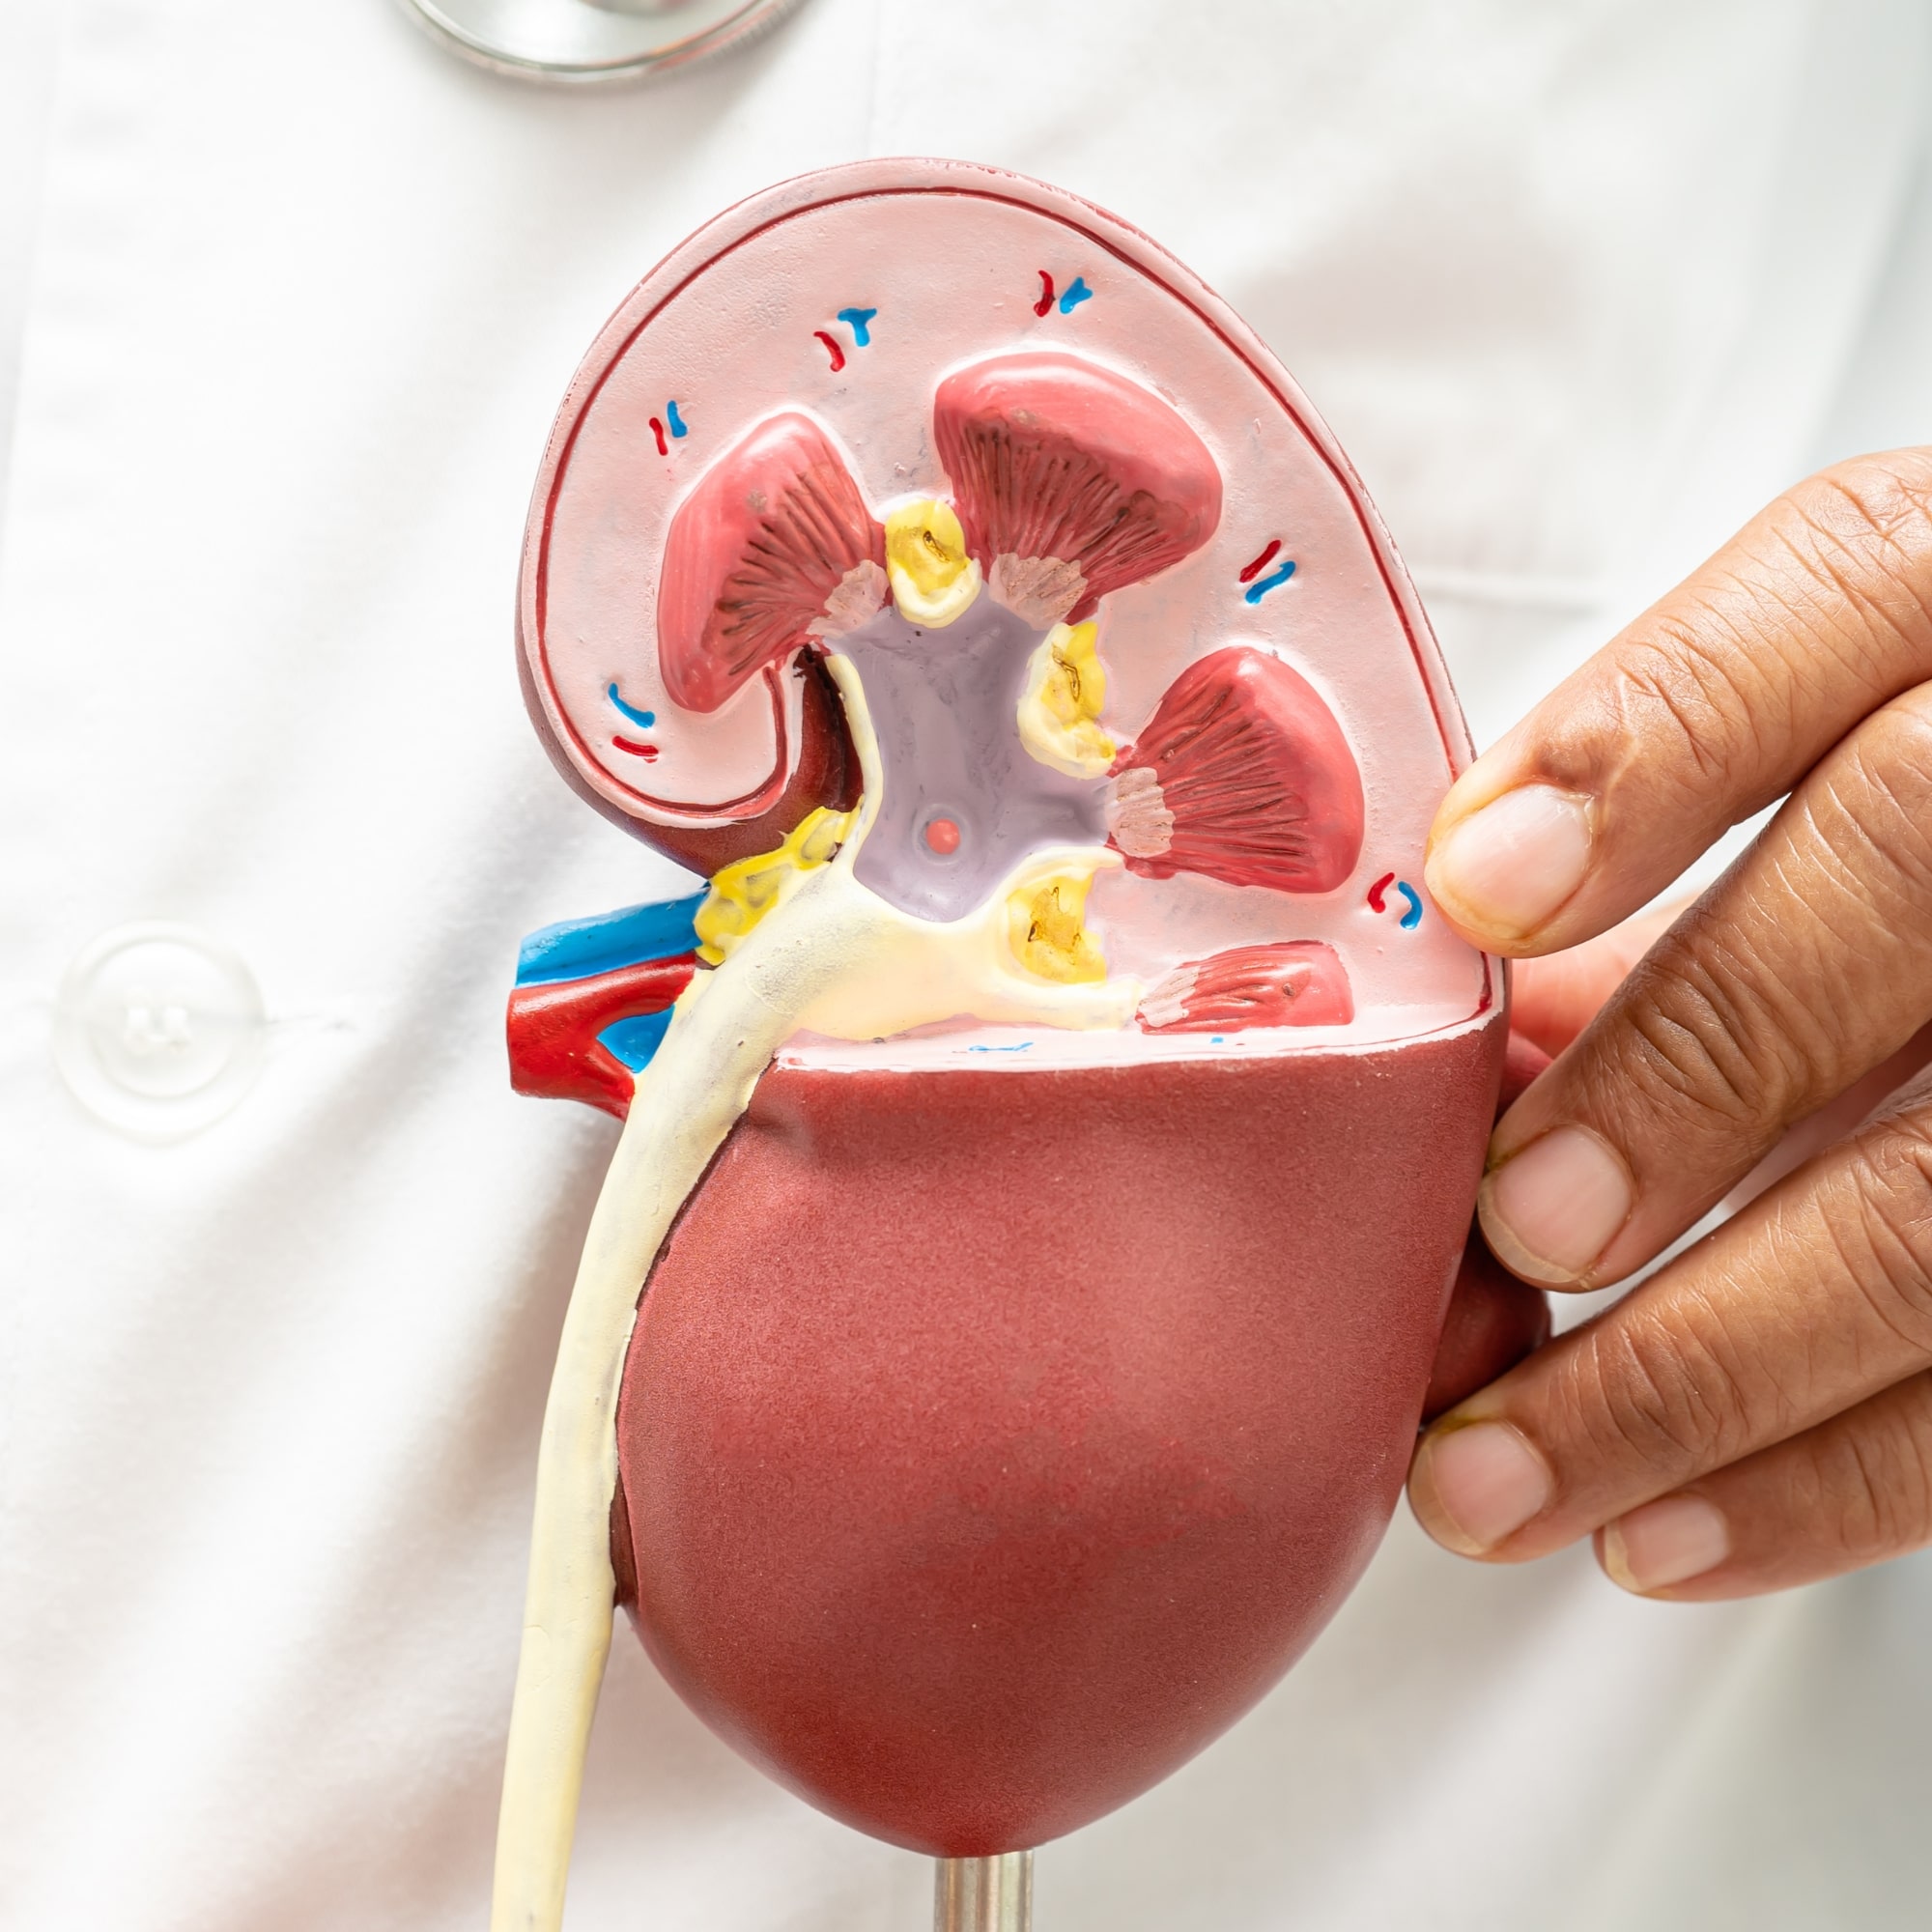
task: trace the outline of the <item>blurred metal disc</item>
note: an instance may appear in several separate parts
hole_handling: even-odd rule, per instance
[[[447,47],[495,71],[526,78],[571,83],[629,78],[663,71],[739,46],[768,31],[803,0],[401,0],[407,11]]]

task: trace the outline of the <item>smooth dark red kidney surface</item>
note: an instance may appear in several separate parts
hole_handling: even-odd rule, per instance
[[[652,1270],[627,1363],[618,1413],[617,1568],[644,1642],[667,1678],[718,1733],[815,1805],[874,1835],[936,1856],[988,1855],[1051,1840],[1128,1801],[1193,1756],[1262,1696],[1319,1633],[1369,1560],[1398,1497],[1478,1177],[1505,1042],[1501,1013],[1487,1026],[1383,1047],[1071,1069],[910,1072],[770,1069]]]

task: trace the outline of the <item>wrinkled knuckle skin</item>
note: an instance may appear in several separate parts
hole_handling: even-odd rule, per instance
[[[1849,1205],[1825,1202],[1833,1238],[1859,1294],[1886,1332],[1932,1365],[1932,1110],[1921,1106],[1862,1132],[1856,1143]]]
[[[1828,526],[1840,521],[1851,534],[1871,539],[1896,550],[1900,556],[1932,564],[1932,446],[1918,446],[1860,456],[1831,466],[1810,478],[1794,493],[1815,521]]]
[[[1899,1386],[1865,1424],[1837,1431],[1820,1454],[1813,1481],[1816,1495],[1810,1511],[1849,1569],[1877,1562],[1932,1542],[1932,1373]]]
[[[1932,644],[1932,449],[1906,449],[1848,460],[1807,479],[1781,497],[1771,522],[1789,557],[1826,593],[1842,598],[1880,643],[1903,639],[1922,649]]]
[[[1778,705],[1776,689],[1750,658],[1748,629],[1734,620],[1720,601],[1679,602],[1642,621],[1536,715],[1516,754],[1520,777],[1598,800],[1606,819],[1645,823],[1677,811],[1701,811],[1734,768],[1750,760],[1765,736],[1776,728],[1769,714]]]
[[[1778,795],[1776,749],[1805,734],[1818,710],[1839,704],[1848,673],[1879,703],[1932,668],[1932,447],[1858,459],[1811,476],[1777,499],[1733,545],[1625,635],[1522,749],[1526,777],[1599,798],[1607,818],[1666,825],[1673,810],[1700,824],[1720,793],[1737,815],[1747,815]]]
[[[1876,912],[1924,924],[1932,896],[1932,686],[1921,685],[1869,718],[1847,745],[1848,774],[1833,784],[1834,801],[1841,805],[1866,850],[1838,854],[1845,864],[1865,873],[1862,883]]]
[[[1764,675],[1752,650],[1752,628],[1722,585],[1705,585],[1670,611],[1652,620],[1618,655],[1615,676],[1604,697],[1607,742],[1614,749],[1601,774],[1607,811],[1616,811],[1640,791],[1651,806],[1706,807],[1713,789],[1724,786],[1733,772],[1761,760],[1764,745],[1789,727],[1777,687]]]
[[[1746,1446],[1754,1425],[1760,1374],[1717,1318],[1688,1320],[1684,1311],[1626,1310],[1607,1317],[1583,1335],[1549,1392],[1560,1476],[1587,1468],[1642,1469],[1659,1489],[1731,1459]]]
[[[1618,1004],[1602,1070],[1593,1076],[1593,1103],[1604,1118],[1624,1122],[1623,1144],[1640,1148],[1662,1132],[1706,1141],[1753,1143],[1789,1114],[1793,1095],[1808,1085],[1808,1029],[1789,1026],[1758,988],[1752,963],[1731,955],[1732,937],[1693,919],[1663,948],[1637,967]]]

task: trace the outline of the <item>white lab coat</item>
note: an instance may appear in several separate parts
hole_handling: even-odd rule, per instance
[[[818,0],[752,52],[643,90],[551,94],[458,66],[380,0],[0,0],[0,391],[17,390],[0,584],[0,1926],[34,1932],[475,1932],[483,1925],[542,1398],[578,1243],[613,1132],[603,1118],[508,1093],[499,1016],[520,933],[662,891],[672,870],[583,809],[546,765],[519,702],[509,637],[525,500],[557,399],[602,319],[657,255],[724,204],[778,177],[869,153],[963,155],[1050,178],[1145,226],[1228,296],[1290,364],[1352,453],[1433,608],[1481,743],[1785,481],[1854,448],[1932,438],[1932,25],[1916,0],[981,0],[970,8]],[[1236,1730],[1162,1788],[1039,1860],[1041,1931],[1595,1932],[1919,1926],[1928,1909],[1932,1569],[1921,1559],[1765,1602],[1684,1609],[1621,1597],[1579,1550],[1526,1569],[1481,1569],[1435,1551],[1402,1515],[1368,1578],[1301,1667]],[[924,1919],[928,1867],[810,1812],[700,1729],[619,1632],[591,1755],[568,1923],[739,1932],[902,1932]],[[189,921],[233,942],[263,983],[272,1022],[267,1068],[234,1114],[179,1146],[127,1141],[72,1104],[49,1057],[50,1003],[68,959],[99,930],[142,916]]]

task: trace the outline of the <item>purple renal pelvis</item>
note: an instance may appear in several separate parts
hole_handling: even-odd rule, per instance
[[[1029,853],[1055,844],[1097,845],[1105,841],[1104,780],[1069,778],[1034,759],[1021,741],[1016,718],[1030,657],[1044,636],[988,595],[981,595],[958,620],[941,630],[914,625],[890,605],[837,644],[859,669],[879,748],[883,782],[880,809],[855,867],[859,881],[903,911],[927,920],[953,921],[973,912]]]

